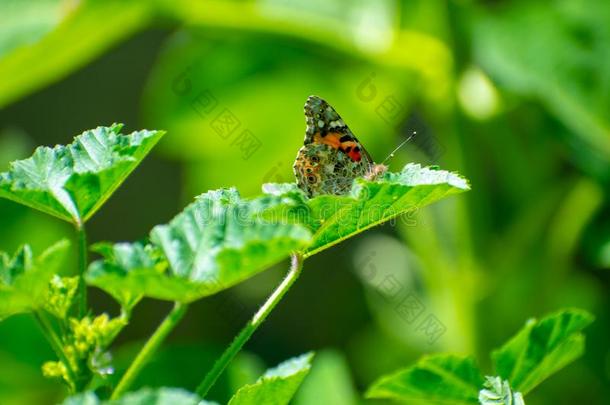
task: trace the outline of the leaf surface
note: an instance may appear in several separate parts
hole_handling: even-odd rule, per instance
[[[358,177],[354,182],[350,194],[341,196],[331,195],[323,195],[309,199],[293,184],[265,184],[264,189],[267,193],[282,197],[293,203],[291,212],[274,213],[304,224],[310,228],[313,234],[313,240],[306,250],[305,256],[311,256],[371,227],[410,212],[414,212],[423,207],[448,196],[469,190],[469,186],[466,180],[457,174],[431,167],[422,167],[418,164],[407,164],[400,173],[388,172],[373,182]]]
[[[531,319],[526,324],[517,334],[504,345],[493,353],[492,357],[497,374],[510,383],[514,390],[526,394],[548,377],[576,359],[584,353],[584,335],[580,332],[593,321],[593,316],[585,311],[574,309],[568,309],[552,314],[540,320]]]
[[[303,225],[270,221],[262,217],[262,212],[282,202],[276,197],[265,196],[249,200],[243,200],[235,189],[221,189],[203,194],[167,224],[155,226],[150,233],[150,243],[138,243],[105,244],[98,248],[104,259],[93,263],[87,273],[87,282],[107,291],[124,306],[129,308],[142,296],[175,301],[189,302],[225,289],[288,257],[291,253],[302,249],[310,242],[311,234]]]
[[[414,365],[381,378],[370,387],[366,394],[367,398],[385,399],[393,399],[405,401],[420,401],[424,403],[445,404],[477,404],[479,391],[483,384],[484,380],[473,359],[454,355],[440,354],[422,358]]]
[[[310,370],[313,353],[308,353],[286,361],[274,368],[269,370],[253,384],[249,384],[239,389],[229,402],[229,405],[258,405],[262,404],[271,405],[283,405],[288,404],[296,392],[303,380]]]
[[[12,162],[8,171],[0,173],[0,196],[34,208],[76,224],[83,223],[93,215],[143,159],[162,136],[163,131],[140,131],[125,135],[121,134],[122,125],[115,124],[110,127],[101,127],[83,132],[69,146],[58,145],[54,147],[38,147],[30,158]]]

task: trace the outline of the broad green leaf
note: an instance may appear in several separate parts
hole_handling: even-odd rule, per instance
[[[539,321],[532,319],[511,339],[503,346],[492,354],[496,372],[502,379],[508,380],[513,389],[522,393],[526,394],[548,377],[582,355],[584,351],[584,335],[580,332],[593,321],[593,316],[585,311],[574,309],[560,311],[550,315]]]
[[[11,163],[9,171],[0,173],[0,196],[37,209],[65,220],[77,224],[83,223],[93,215],[140,162],[163,135],[163,131],[140,131],[125,135],[121,134],[122,125],[115,124],[110,127],[101,127],[86,131],[75,138],[73,143],[66,146],[60,145],[53,147],[38,147],[30,158]]]
[[[127,393],[122,397],[116,400],[101,400],[92,392],[86,392],[67,398],[61,405],[178,405],[215,405],[215,403],[202,400],[195,394],[179,388],[174,388],[163,387],[159,388],[144,388],[137,391]]]
[[[281,199],[273,196],[264,196],[250,200],[243,200],[235,189],[221,189],[203,194],[167,224],[156,226],[150,233],[150,243],[103,245],[101,252],[105,260],[93,262],[86,275],[88,283],[108,291],[124,306],[129,308],[142,296],[186,302],[192,301],[227,288],[288,257],[291,253],[305,248],[311,239],[310,231],[300,225],[268,220],[262,217],[262,212],[281,204]]]
[[[229,405],[258,405],[262,404],[271,405],[281,405],[288,404],[310,369],[313,353],[309,353],[286,361],[274,368],[269,370],[253,384],[247,385],[239,389],[229,402]]]
[[[479,401],[481,405],[525,405],[522,394],[519,392],[513,392],[507,380],[503,380],[499,377],[494,377],[486,376],[485,386],[486,387],[479,392]]]
[[[334,350],[327,350],[320,353],[317,353],[309,374],[298,391],[293,401],[294,405],[316,405],[320,404],[347,405],[355,405],[359,403],[358,397],[359,397],[353,384],[348,364],[341,352]]]
[[[370,387],[366,394],[368,398],[384,398],[408,401],[419,401],[432,404],[476,404],[478,400],[478,394],[484,382],[483,378],[473,359],[454,355],[440,354],[424,357],[412,366],[381,378]]]
[[[465,179],[456,174],[430,167],[422,167],[417,164],[407,164],[400,173],[388,172],[375,181],[368,181],[362,178],[357,178],[348,196],[323,195],[309,199],[293,184],[267,184],[263,187],[266,192],[292,201],[292,212],[272,213],[282,216],[303,223],[310,228],[314,235],[313,241],[306,250],[305,256],[310,256],[358,233],[403,214],[414,211],[450,195],[469,190],[469,185]]]
[[[28,25],[37,32],[25,34],[29,42],[53,28],[37,41],[14,49],[0,58],[0,77],[11,79],[0,81],[0,108],[36,89],[60,79],[69,73],[83,66],[107,50],[113,45],[128,37],[149,23],[151,15],[151,2],[110,0],[106,1],[84,0],[79,2],[63,1],[63,15],[59,16],[55,8],[48,4],[44,24]],[[40,7],[37,2],[31,9]],[[18,22],[22,23],[22,18],[15,18]]]
[[[45,304],[46,293],[53,275],[59,270],[62,259],[69,245],[65,239],[46,249],[41,255],[34,258],[28,244],[21,247],[11,258],[6,252],[0,252],[0,319],[19,313],[26,312],[42,308]]]

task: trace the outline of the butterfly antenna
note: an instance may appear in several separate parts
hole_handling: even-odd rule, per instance
[[[408,142],[416,135],[416,131],[414,131],[410,136],[396,147],[386,158],[381,164],[385,164],[389,159],[393,158],[395,154],[402,146]]]

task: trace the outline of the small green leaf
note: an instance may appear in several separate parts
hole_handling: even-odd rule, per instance
[[[101,400],[92,392],[86,392],[67,398],[61,405],[178,405],[216,405],[216,403],[202,400],[195,394],[179,388],[174,388],[162,387],[160,388],[145,388],[125,394],[122,398],[115,400]]]
[[[486,387],[479,392],[479,401],[481,405],[525,405],[522,394],[519,392],[513,392],[507,380],[503,380],[499,377],[486,376],[485,386]]]
[[[473,359],[454,355],[441,354],[423,357],[415,365],[383,377],[373,384],[366,393],[366,397],[381,399],[385,398],[408,401],[421,401],[425,403],[446,404],[476,404],[478,400],[478,393],[484,381],[482,376]]]
[[[155,226],[150,234],[150,243],[104,245],[99,249],[105,259],[91,264],[86,276],[88,283],[107,291],[125,307],[131,308],[140,297],[145,296],[174,301],[189,302],[225,289],[288,257],[290,253],[302,249],[309,243],[311,236],[309,231],[301,225],[270,221],[262,217],[262,212],[281,204],[281,198],[266,196],[244,201],[234,189],[223,189],[203,194],[166,225]]]
[[[593,316],[586,311],[574,309],[569,309],[552,314],[539,321],[532,319],[511,339],[503,346],[492,354],[496,372],[501,378],[509,381],[514,390],[526,394],[548,377],[582,355],[584,351],[584,335],[580,332],[593,321]]]
[[[60,267],[61,261],[69,245],[68,241],[63,240],[46,249],[40,256],[33,258],[32,252],[29,246],[25,245],[18,250],[12,258],[6,252],[0,252],[0,319],[19,313],[36,310],[44,306],[50,280]]]
[[[292,201],[291,218],[308,226],[314,234],[313,241],[306,250],[305,257],[310,256],[354,235],[405,213],[414,211],[450,195],[469,190],[469,185],[465,179],[456,174],[434,168],[423,168],[418,164],[407,164],[400,173],[386,173],[380,178],[374,181],[368,181],[362,178],[356,178],[350,194],[341,196],[324,195],[309,199],[293,184],[267,184],[263,187],[266,192]],[[288,214],[274,212],[273,215],[280,215],[286,218]]]
[[[268,369],[266,373],[253,384],[247,385],[239,389],[229,402],[229,405],[258,405],[262,404],[271,405],[281,405],[288,404],[310,369],[313,353],[308,353],[286,361],[272,369]]]
[[[75,138],[73,143],[66,146],[58,145],[53,148],[39,146],[30,158],[11,163],[9,171],[0,173],[0,196],[34,208],[76,224],[82,224],[93,215],[140,162],[163,135],[163,131],[140,131],[125,135],[120,133],[122,125],[115,124],[110,127],[100,127],[85,132]]]

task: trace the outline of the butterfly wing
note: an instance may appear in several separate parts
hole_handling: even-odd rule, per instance
[[[346,194],[350,190],[354,178],[367,175],[373,166],[373,160],[338,114],[327,102],[316,96],[310,96],[305,105],[305,113],[307,126],[305,135],[304,146],[299,150],[293,167],[298,186],[307,193],[310,197],[322,194]]]

